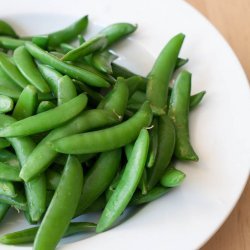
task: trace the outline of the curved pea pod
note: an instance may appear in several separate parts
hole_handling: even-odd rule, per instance
[[[47,131],[51,129],[55,128],[68,121],[74,117],[82,111],[85,107],[87,103],[87,98],[85,94],[80,94],[80,95],[58,107],[55,108],[42,113],[37,114],[33,116],[26,118],[11,124],[0,131],[0,135],[3,137],[7,137],[24,136],[35,134],[41,132]]]
[[[25,183],[25,190],[28,202],[28,210],[31,217],[33,221],[38,221],[41,217],[45,210],[46,206],[46,184],[45,180],[44,175],[40,175],[32,181]],[[15,138],[8,138],[11,144],[15,151],[21,165],[23,167],[28,157],[35,148],[35,144],[30,138],[26,137],[17,137]],[[0,126],[8,125],[16,121],[11,117],[4,115],[0,115]],[[13,163],[13,160],[8,161],[9,164]],[[6,151],[4,156],[9,158],[9,154],[6,156]]]
[[[9,49],[13,50],[20,46],[23,46],[25,44],[26,40],[17,39],[5,36],[0,36],[0,47],[7,49]]]
[[[27,229],[7,234],[4,235],[0,237],[0,243],[10,245],[15,245],[33,243],[39,227],[34,227]],[[87,222],[72,222],[74,223],[70,223],[63,237],[65,237],[76,234],[93,232],[96,228],[96,224],[95,223]]]
[[[174,37],[168,42],[160,53],[154,64],[152,69],[148,76],[147,91],[147,98],[150,102],[150,104],[154,114],[161,115],[166,113],[168,93],[168,86],[174,70],[178,56],[180,50],[185,37],[183,34],[179,34]]]
[[[131,200],[130,205],[140,205],[151,202],[163,196],[171,190],[173,188],[167,188],[160,186],[156,186],[146,194],[145,195],[140,192],[136,192],[133,196]]]
[[[118,56],[114,54],[107,50],[105,50],[103,51],[97,52],[92,55],[91,60],[93,66],[98,70],[104,73],[111,74],[112,74],[112,68],[111,63],[118,58]]]
[[[36,109],[38,101],[38,97],[37,92],[35,87],[31,85],[27,85],[23,90],[18,99],[12,114],[13,117],[18,120],[26,118],[35,114]]]
[[[91,72],[75,66],[73,65],[62,62],[61,60],[40,48],[36,45],[30,42],[26,42],[25,45],[30,54],[39,61],[45,64],[47,64],[59,71],[59,72],[67,75],[72,78],[85,82],[87,84],[98,87],[109,87],[110,85],[106,80],[99,76]]]
[[[100,103],[99,102],[98,108],[100,108],[108,110],[115,113],[120,119],[121,120],[123,116],[127,106],[129,91],[124,79],[123,78],[119,78],[116,83],[112,91],[110,91]]]
[[[1,20],[0,21],[0,36],[5,36],[14,37],[14,38],[18,37],[15,31],[11,26],[11,25],[6,22],[7,21]]]
[[[66,75],[59,79],[58,86],[58,106],[69,101],[77,96],[77,92],[74,84],[70,78]]]
[[[0,53],[0,65],[1,67],[4,71],[13,81],[14,82],[22,88],[26,87],[29,83],[27,79],[22,75],[16,65],[9,59],[7,55],[1,52]]]
[[[190,110],[194,109],[195,107],[199,105],[199,104],[202,100],[204,96],[206,93],[206,91],[202,91],[198,93],[191,96],[190,97],[190,101],[189,106]]]
[[[159,181],[164,172],[168,165],[173,155],[175,146],[175,129],[173,124],[170,118],[166,115],[158,117],[158,145],[156,157],[154,163],[152,167],[148,169],[148,190],[151,190]]]
[[[0,138],[0,149],[3,149],[10,146],[10,143],[4,138]]]
[[[137,139],[136,139],[134,147],[130,158],[125,167],[125,169],[120,181],[105,207],[100,219],[97,225],[96,232],[102,232],[106,230],[111,227],[116,220],[121,214],[129,203],[137,187],[142,176],[146,161],[148,151],[149,143],[149,137],[148,133],[146,129],[142,129]]]
[[[76,212],[75,216],[82,214],[85,210],[87,208],[104,192],[111,182],[117,172],[120,163],[121,157],[121,148],[113,151],[109,151],[101,154],[86,176],[85,179],[80,199]]]
[[[49,141],[64,137],[70,135],[79,133],[106,126],[111,125],[119,121],[116,115],[108,111],[99,109],[101,110],[89,110],[85,111],[73,119],[63,126],[51,131],[37,146],[34,150],[30,155],[22,169],[20,174],[22,178],[26,181],[31,179],[38,175],[46,169],[54,160],[58,154],[58,153],[49,147],[48,146]],[[37,161],[38,156],[40,160]]]
[[[13,183],[9,181],[0,180],[0,195],[3,195],[11,197],[15,197],[17,195],[15,191],[15,188]]]
[[[88,23],[88,16],[84,16],[70,25],[61,30],[48,34],[49,41],[48,42],[48,46],[53,47],[55,47],[61,44],[62,43],[69,42],[76,38],[78,34],[80,34],[86,30]]]
[[[136,30],[137,26],[127,23],[116,23],[107,27],[102,30],[95,36],[90,39],[77,48],[68,52],[69,53],[65,54],[62,60],[67,61],[73,61],[78,59],[79,58],[100,50],[102,50],[106,48],[115,42],[116,42],[124,37],[128,35]]]
[[[83,174],[81,165],[77,159],[73,156],[69,156],[66,164],[59,184],[54,195],[45,215],[36,235],[34,243],[34,250],[43,250],[45,249],[50,250],[54,250],[57,244],[63,236],[66,231],[75,212],[80,197],[83,184]],[[53,237],[50,236],[53,235]]]
[[[0,222],[3,220],[8,211],[10,207],[10,205],[4,203],[0,203]]]
[[[185,177],[185,173],[175,168],[168,168],[165,172],[161,178],[160,182],[162,186],[167,187],[174,187],[178,186],[184,181]]]
[[[23,211],[27,210],[27,204],[26,199],[24,194],[21,190],[17,190],[17,195],[14,197],[12,197],[4,195],[0,195],[0,203],[4,203],[9,205],[12,206],[18,210],[23,210]]]
[[[54,69],[46,65],[45,65],[38,63],[37,64],[39,69],[43,77],[46,81],[49,84],[50,88],[55,96],[56,98],[58,94],[58,87],[59,81],[60,79],[63,75]]]
[[[13,54],[14,60],[18,68],[22,74],[28,81],[31,84],[37,88],[40,92],[45,93],[49,93],[50,89],[48,85],[37,68],[31,56],[27,50],[24,46],[21,46],[16,49]]]
[[[53,102],[49,101],[42,101],[38,106],[36,112],[38,114],[52,109],[56,107],[56,106]]]
[[[12,110],[14,106],[14,104],[13,100],[9,97],[4,95],[0,95],[0,113],[6,113]]]
[[[69,154],[73,153],[74,154],[92,153],[101,152],[112,150],[123,146],[135,140],[143,127],[147,127],[151,122],[152,114],[149,104],[145,102],[140,109],[134,116],[118,125],[108,128],[96,131],[79,134],[70,136],[50,142],[50,146],[58,152],[61,152]]]
[[[178,159],[185,160],[198,161],[198,157],[192,147],[189,137],[189,124],[188,120],[189,112],[190,94],[191,88],[191,74],[186,71],[182,71],[178,76],[174,84],[170,100],[169,110],[168,112],[169,116],[172,120],[175,126],[176,132],[176,136],[175,155]]]

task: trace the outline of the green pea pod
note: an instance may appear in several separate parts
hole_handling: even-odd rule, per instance
[[[2,162],[7,164],[11,166],[18,167],[20,168],[20,164],[16,156],[16,155],[9,151],[2,149],[0,151],[0,162]]]
[[[27,222],[31,225],[37,224],[37,222],[32,220],[31,216],[30,215],[29,209],[25,210],[27,211],[23,211],[23,213]]]
[[[27,204],[25,196],[22,191],[18,190],[17,191],[17,195],[14,197],[12,197],[4,195],[0,195],[0,203],[4,203],[12,206],[18,210],[23,210],[23,211],[27,210]]]
[[[134,143],[130,143],[126,145],[125,146],[125,152],[127,160],[130,158],[134,145]]]
[[[9,59],[7,55],[1,52],[0,53],[0,65],[1,67],[4,71],[13,81],[14,82],[22,88],[26,87],[29,83],[20,72],[15,64]]]
[[[29,86],[26,86],[20,95],[16,104],[14,110],[12,114],[13,117],[18,120],[26,118],[35,114],[36,109],[38,100],[37,92],[35,87],[31,85],[27,85]]]
[[[0,113],[5,113],[9,112],[13,109],[14,105],[14,104],[13,100],[9,97],[4,95],[0,95]]]
[[[52,109],[56,107],[56,106],[53,102],[49,101],[42,101],[38,106],[36,113],[38,114]]]
[[[140,192],[136,192],[133,196],[131,200],[130,205],[134,206],[135,205],[140,205],[151,202],[161,197],[167,193],[171,190],[171,188],[167,188],[159,186],[156,186],[145,195]]]
[[[161,178],[160,182],[162,186],[167,187],[174,187],[178,186],[183,182],[185,178],[185,174],[181,171],[175,168],[167,168],[167,169]]]
[[[0,20],[0,36],[7,36],[16,38],[18,37],[15,31],[6,21],[2,20]]]
[[[204,96],[206,93],[206,91],[202,91],[198,93],[193,95],[190,97],[190,101],[189,106],[190,110],[194,109],[195,107],[199,105],[199,104],[202,100]]]
[[[65,54],[62,60],[67,61],[74,61],[81,57],[82,57],[97,51],[102,50],[126,36],[135,31],[137,27],[131,24],[127,23],[116,23],[107,27],[102,30],[95,36],[90,39],[77,48],[68,52],[69,53]]]
[[[30,54],[39,61],[52,67],[59,71],[60,73],[67,74],[69,77],[74,78],[80,81],[82,81],[90,85],[98,87],[109,87],[110,85],[107,81],[102,78],[101,77],[94,74],[93,73],[83,69],[63,62],[59,59],[40,48],[34,44],[30,42],[26,42],[25,45]]]
[[[140,189],[141,189],[142,194],[146,195],[148,191],[147,188],[147,172],[145,168],[144,170],[138,186],[139,188]]]
[[[49,190],[56,190],[56,189],[58,186],[61,178],[61,174],[53,170],[49,169],[46,172],[47,188]]]
[[[37,64],[39,69],[43,77],[49,85],[50,88],[55,96],[56,98],[58,94],[58,84],[60,79],[63,75],[57,71],[50,67],[49,66],[38,63]]]
[[[121,214],[123,212],[130,201],[137,187],[142,176],[146,161],[148,151],[149,143],[149,137],[148,133],[146,129],[142,129],[136,141],[130,158],[126,166],[123,174],[119,183],[104,209],[100,219],[97,225],[96,232],[99,233],[104,231],[111,227],[116,220]]]
[[[9,166],[8,164],[0,162],[0,179],[10,181],[16,181],[18,182],[22,181],[20,177],[19,178],[20,169],[12,166]]]
[[[49,37],[46,35],[40,35],[36,36],[33,36],[32,38],[32,42],[38,46],[44,49],[47,48],[49,40]]]
[[[79,34],[85,31],[87,27],[88,23],[88,16],[84,16],[80,18],[80,19],[73,23],[69,26],[61,30],[48,34],[49,39],[48,44],[51,47],[55,47],[61,44],[62,43],[69,42],[76,38],[78,34]]]
[[[69,136],[64,138],[53,141],[50,144],[51,147],[58,152],[61,152],[69,154],[76,154],[93,153],[102,152],[115,149],[124,146],[129,143],[135,140],[139,133],[142,128],[146,127],[151,123],[152,113],[148,103],[146,101],[141,108],[133,117],[122,123],[113,127],[91,132]]]
[[[32,228],[26,229],[24,230],[11,233],[3,235],[0,239],[0,243],[10,245],[15,245],[33,243],[39,227],[34,227]],[[66,237],[74,234],[83,233],[87,232],[85,233],[93,232],[95,229],[96,225],[95,223],[87,222],[74,222],[69,224],[69,226],[63,236],[64,237]]]
[[[150,146],[149,153],[147,161],[147,167],[149,168],[153,167],[157,154],[158,146],[158,119],[155,118],[152,123],[152,129],[150,131]]]
[[[101,108],[112,111],[113,112],[120,118],[120,121],[122,119],[127,105],[129,92],[126,84],[124,79],[123,78],[119,78],[116,83],[112,91],[110,91],[100,103],[97,108]]]
[[[159,117],[158,122],[158,144],[156,157],[154,163],[154,164],[150,169],[149,167],[148,176],[148,190],[151,190],[158,182],[163,174],[171,159],[174,152],[175,144],[175,129],[173,124],[170,118],[166,115]]]
[[[58,86],[58,106],[59,106],[76,97],[77,95],[76,89],[74,84],[70,78],[66,75],[59,79]]]
[[[133,95],[136,91],[141,89],[145,84],[145,79],[143,77],[139,76],[132,76],[128,78],[125,81],[127,86],[129,90],[129,97],[132,97]],[[146,99],[145,97],[145,99],[144,102]]]
[[[14,52],[13,56],[16,64],[18,68],[25,78],[42,93],[49,93],[50,89],[47,83],[42,76],[36,66],[31,56],[28,52],[24,46],[22,46],[17,48]]]
[[[0,149],[3,149],[10,146],[10,144],[6,139],[2,138],[0,138]]]
[[[3,220],[8,211],[10,207],[10,205],[9,204],[1,203],[0,201],[0,222]]]
[[[93,54],[91,59],[92,63],[93,66],[98,70],[104,73],[111,74],[112,74],[112,70],[111,63],[118,58],[118,56],[112,53],[108,50],[104,50],[104,51],[97,52]]]
[[[25,183],[25,190],[28,202],[28,210],[33,221],[38,221],[44,213],[46,206],[46,184],[45,180],[44,175],[40,175],[40,176],[36,178],[35,177],[33,181]],[[15,151],[21,165],[23,167],[28,157],[35,148],[35,144],[30,138],[26,137],[17,137],[15,138],[8,138],[11,144]],[[11,117],[4,115],[0,115],[0,127],[15,122],[15,119]],[[5,151],[5,156],[11,159],[10,156],[6,155]],[[13,160],[10,161],[13,162]],[[9,161],[8,162],[10,165]]]
[[[177,58],[176,65],[175,66],[175,70],[179,69],[180,68],[186,64],[188,63],[189,59]]]
[[[182,34],[178,34],[169,41],[163,49],[155,62],[151,71],[148,76],[147,93],[147,98],[150,102],[150,104],[154,114],[159,115],[165,114],[166,110],[168,93],[168,86],[174,70],[178,56],[180,50],[185,36]]]
[[[0,47],[7,49],[9,49],[13,50],[19,47],[24,45],[26,41],[26,40],[17,39],[5,36],[0,36]]]
[[[0,86],[2,86],[12,89],[16,90],[21,91],[22,88],[17,85],[5,72],[1,67],[0,65]]]
[[[83,184],[83,174],[81,165],[77,159],[73,156],[69,156],[59,184],[54,195],[45,215],[36,235],[34,243],[34,250],[54,250],[57,244],[66,231],[75,212],[80,197]],[[53,237],[50,236],[53,235]]]
[[[79,34],[77,37],[78,39],[79,45],[83,44],[86,40],[84,39],[83,35]]]
[[[8,181],[0,180],[0,195],[3,195],[11,197],[16,197],[17,193],[16,195],[14,184],[12,182]]]
[[[86,176],[81,195],[80,200],[76,212],[75,216],[82,214],[85,210],[87,208],[104,192],[111,182],[117,172],[120,163],[121,155],[121,151],[122,150],[118,149],[113,151],[109,151],[101,154]]]
[[[63,126],[51,131],[37,146],[34,150],[30,155],[22,169],[21,174],[22,178],[26,181],[31,179],[38,175],[46,169],[54,160],[58,154],[58,153],[49,147],[48,146],[48,142],[52,140],[58,139],[72,134],[79,133],[106,126],[116,123],[119,121],[116,115],[105,110],[89,110],[84,112],[73,119]],[[37,157],[39,157],[40,161],[37,161]]]
[[[85,107],[87,103],[87,98],[85,94],[80,94],[80,95],[69,101],[60,106],[48,111],[41,113],[35,115],[16,122],[4,128],[0,131],[0,135],[3,137],[25,136],[47,131],[54,128],[59,126],[67,121],[71,119],[81,112]]]
[[[191,84],[191,74],[186,71],[182,71],[178,76],[174,84],[170,100],[169,111],[168,113],[173,122],[175,126],[176,132],[176,136],[175,155],[178,159],[185,160],[198,161],[198,157],[194,151],[190,142],[189,137],[189,127],[188,123],[189,107],[190,98]]]
[[[15,99],[13,100],[17,100],[19,97],[21,93],[21,90],[14,89],[9,87],[4,86],[0,86],[0,95],[7,96],[10,98]]]

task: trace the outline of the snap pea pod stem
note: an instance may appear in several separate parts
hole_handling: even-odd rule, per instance
[[[190,142],[189,135],[189,124],[188,120],[189,112],[190,99],[191,83],[191,74],[186,71],[182,71],[178,76],[175,82],[174,87],[171,94],[169,109],[168,114],[175,126],[176,132],[176,136],[175,155],[178,159],[185,160],[198,161],[198,157],[193,148]]]
[[[136,139],[134,147],[129,160],[126,166],[123,174],[119,183],[104,209],[100,219],[97,225],[96,232],[99,233],[106,230],[111,227],[124,210],[130,201],[137,187],[143,173],[146,161],[148,151],[149,141],[149,137],[147,129],[142,129],[137,139]]]
[[[77,96],[77,92],[74,84],[72,80],[66,75],[59,79],[58,86],[58,103],[57,101],[58,106],[59,106],[69,101]]]
[[[34,62],[32,57],[24,46],[21,46],[16,49],[13,54],[14,60],[18,68],[22,74],[28,81],[28,82],[34,86],[42,93],[49,93],[50,89],[48,85],[37,68],[35,63]]]
[[[88,110],[83,112],[79,115],[61,127],[51,131],[36,147],[27,160],[21,171],[22,178],[26,181],[31,179],[38,175],[46,169],[54,160],[58,154],[58,153],[49,147],[48,146],[49,141],[64,137],[73,134],[75,134],[113,124],[119,121],[116,115],[105,110]],[[37,161],[38,157],[41,160]]]
[[[172,76],[181,47],[185,36],[182,34],[178,34],[171,39],[165,46],[160,53],[154,64],[152,69],[148,76],[147,91],[147,98],[150,102],[151,107],[155,115],[160,115],[165,114],[167,106],[168,88],[170,80]]]
[[[0,131],[0,135],[6,137],[25,136],[47,131],[51,129],[55,128],[68,121],[74,117],[82,111],[85,107],[87,103],[87,98],[85,94],[80,94],[80,95],[71,100],[66,103],[55,108],[35,115],[21,120],[14,123],[4,128]]]
[[[16,194],[14,184],[12,182],[3,180],[0,180],[0,195],[11,196],[9,197],[14,197],[18,194]]]
[[[158,145],[156,157],[154,163],[152,167],[148,169],[148,190],[150,190],[157,184],[168,165],[173,155],[175,147],[175,128],[173,124],[171,119],[166,115],[165,115],[158,117]]]
[[[11,26],[10,24],[3,20],[0,20],[0,36],[7,36],[17,38],[18,36],[15,31]]]
[[[61,44],[62,43],[69,42],[76,38],[77,36],[78,35],[85,31],[88,25],[88,16],[84,16],[82,17],[67,27],[64,28],[64,29],[56,31],[52,33],[48,34],[49,41],[48,42],[48,46],[53,47],[55,47]]]
[[[38,114],[52,109],[56,107],[56,106],[53,102],[49,101],[41,101],[37,108],[36,113]]]
[[[18,99],[12,114],[13,117],[18,120],[26,118],[35,114],[36,108],[37,108],[38,98],[37,91],[35,87],[31,85],[27,85],[23,90]]]
[[[0,202],[0,222],[3,220],[8,211],[10,207],[10,206],[11,205]]]
[[[206,93],[206,91],[200,91],[202,92],[198,92],[198,93],[191,96],[190,97],[190,101],[189,106],[190,110],[194,109],[202,100],[203,98]]]
[[[29,83],[29,82],[20,72],[16,65],[9,59],[7,55],[1,52],[0,53],[0,65],[1,67],[4,71],[13,81],[14,82],[22,88],[26,87]]]
[[[0,113],[6,113],[12,110],[14,106],[14,104],[13,100],[9,97],[4,95],[0,95]]]
[[[54,250],[59,241],[66,231],[68,227],[76,209],[80,197],[83,184],[83,173],[81,165],[79,161],[74,156],[69,156],[66,164],[59,184],[44,217],[40,226],[37,232],[34,243],[34,250]],[[67,206],[64,205],[67,204]],[[53,235],[53,237],[50,236]]]
[[[40,48],[36,45],[30,42],[26,42],[25,45],[30,54],[39,61],[45,64],[47,64],[59,71],[59,72],[67,75],[71,77],[84,82],[87,84],[98,87],[109,87],[110,85],[107,81],[100,77],[94,74],[93,73],[83,69],[63,62],[54,56],[52,55]]]
[[[80,215],[87,208],[104,192],[111,182],[117,172],[120,163],[121,155],[121,149],[105,152],[101,154],[86,176],[78,206],[76,212],[75,216]]]
[[[50,145],[52,148],[58,152],[80,154],[87,153],[91,153],[102,152],[115,149],[124,146],[129,143],[136,139],[140,131],[144,127],[146,127],[150,124],[152,116],[151,110],[148,103],[146,101],[140,109],[134,116],[118,125],[108,128],[96,131],[79,134],[66,137],[51,142]],[[95,140],[95,144],[91,143]]]
[[[33,227],[31,228],[3,235],[0,239],[0,243],[10,245],[15,245],[32,243],[34,240],[36,235],[39,228],[40,227]],[[69,224],[69,226],[63,236],[64,237],[80,233],[85,233],[93,232],[95,229],[96,225],[95,223],[87,222],[73,222]]]

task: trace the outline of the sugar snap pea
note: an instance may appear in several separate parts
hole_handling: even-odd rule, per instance
[[[152,129],[150,131],[150,144],[149,153],[147,161],[147,167],[150,168],[154,165],[157,154],[158,148],[158,139],[159,141],[158,134],[158,119],[155,118],[152,123]]]
[[[146,127],[150,124],[152,116],[151,110],[148,103],[146,101],[140,109],[134,116],[120,124],[112,127],[96,131],[79,134],[70,136],[50,142],[50,146],[58,152],[67,153],[81,154],[86,153],[93,153],[106,151],[121,147],[135,140],[138,135],[140,130],[144,127]],[[95,144],[92,143],[95,141]]]
[[[20,91],[22,88],[13,81],[5,72],[1,67],[0,65],[0,86],[4,86],[8,88]]]
[[[77,159],[73,156],[69,156],[66,164],[59,184],[54,195],[36,235],[34,243],[34,250],[54,250],[57,244],[66,231],[68,227],[76,209],[80,197],[83,184],[83,174],[81,165]],[[53,237],[50,236],[53,235]]]
[[[4,95],[0,95],[0,113],[6,113],[12,110],[14,105],[13,100],[9,97]]]
[[[153,112],[157,115],[161,115],[165,113],[166,109],[168,93],[168,86],[174,70],[178,56],[180,50],[185,36],[182,34],[178,34],[170,40],[162,50],[160,54],[155,62],[151,71],[148,76],[147,91],[147,98],[150,102]]]
[[[13,38],[5,36],[0,36],[0,47],[7,49],[9,49],[13,50],[19,47],[19,46],[23,46],[24,45],[26,41],[24,40]]]
[[[20,169],[16,167],[10,166],[8,164],[0,162],[0,179],[10,181],[16,181],[20,182],[21,180],[20,176],[19,178]]]
[[[0,20],[0,36],[7,36],[14,37],[14,38],[18,37],[18,36],[15,31],[11,26],[10,24],[3,20]]]
[[[31,41],[38,46],[44,49],[47,48],[49,42],[49,38],[48,35],[39,35],[37,36],[33,36]]]
[[[15,62],[18,68],[23,75],[29,82],[31,84],[37,88],[40,92],[45,93],[49,93],[50,89],[47,83],[42,76],[36,66],[31,56],[28,52],[26,48],[23,46],[16,48],[13,55],[14,59]]]
[[[42,101],[38,106],[36,112],[37,114],[47,111],[56,107],[56,106],[53,102],[49,101]]]
[[[87,103],[87,98],[85,94],[80,94],[80,95],[58,107],[55,108],[18,121],[4,128],[0,131],[0,135],[6,137],[25,136],[41,132],[47,131],[56,127],[62,124],[71,119],[82,111],[85,107]]]
[[[190,97],[190,101],[189,106],[190,110],[194,109],[201,101],[206,93],[206,91],[200,91],[202,92],[198,92],[198,93],[193,95]]]
[[[185,178],[185,174],[181,171],[173,167],[169,168],[168,168],[162,176],[160,182],[162,186],[167,187],[174,187],[178,186],[183,182]]]
[[[27,117],[32,116],[35,112],[37,107],[38,99],[37,91],[35,87],[31,85],[27,85],[23,90],[18,99],[12,114],[13,117],[18,120],[23,119]]]
[[[39,61],[45,64],[47,64],[59,71],[61,73],[66,74],[71,77],[84,82],[90,85],[98,87],[109,87],[110,85],[107,81],[100,77],[94,74],[93,73],[83,69],[63,62],[54,56],[43,50],[34,44],[30,42],[26,42],[25,45],[30,54]]]
[[[198,161],[198,157],[193,149],[189,139],[189,128],[188,124],[189,106],[189,99],[191,88],[191,74],[186,71],[182,71],[178,76],[175,82],[173,90],[171,95],[169,109],[169,113],[168,111],[169,116],[172,120],[175,126],[176,132],[176,136],[175,155],[178,159],[187,160]]]
[[[100,219],[97,225],[96,232],[99,233],[106,230],[111,227],[116,220],[121,214],[124,210],[130,201],[134,193],[143,173],[143,170],[145,166],[147,156],[149,144],[149,135],[147,129],[142,129],[136,141],[130,158],[125,168],[125,170],[118,185],[109,200],[105,207]]]
[[[33,227],[31,228],[3,235],[0,239],[0,243],[10,245],[15,245],[31,243],[34,241],[36,235],[39,228],[40,227]],[[88,232],[93,232],[95,229],[96,225],[95,223],[87,222],[73,222],[69,224],[69,226],[63,236],[64,237],[66,237],[75,234]]]

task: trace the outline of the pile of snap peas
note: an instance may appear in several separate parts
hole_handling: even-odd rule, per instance
[[[189,61],[178,57],[185,37],[183,34],[177,34],[164,47],[157,58],[151,70],[146,77],[138,75],[114,62],[119,57],[111,49],[113,45],[137,30],[137,26],[129,23],[119,23],[111,24],[87,40],[83,39],[88,25],[88,16],[84,16],[64,29],[49,34],[20,37],[7,22],[0,20],[0,221],[4,218],[10,207],[23,212],[28,222],[35,226],[18,232],[10,233],[0,237],[0,243],[13,245],[33,243],[35,250],[54,250],[61,238],[77,233],[94,232],[100,233],[112,227],[126,208],[148,203],[162,196],[183,182],[186,175],[175,167],[176,161],[198,161],[198,157],[190,143],[189,134],[189,114],[202,100],[205,90],[191,96],[191,73],[179,69]],[[73,218],[92,212],[101,212],[100,218],[97,224],[90,222],[72,222]],[[169,87],[172,80],[174,87]]]

